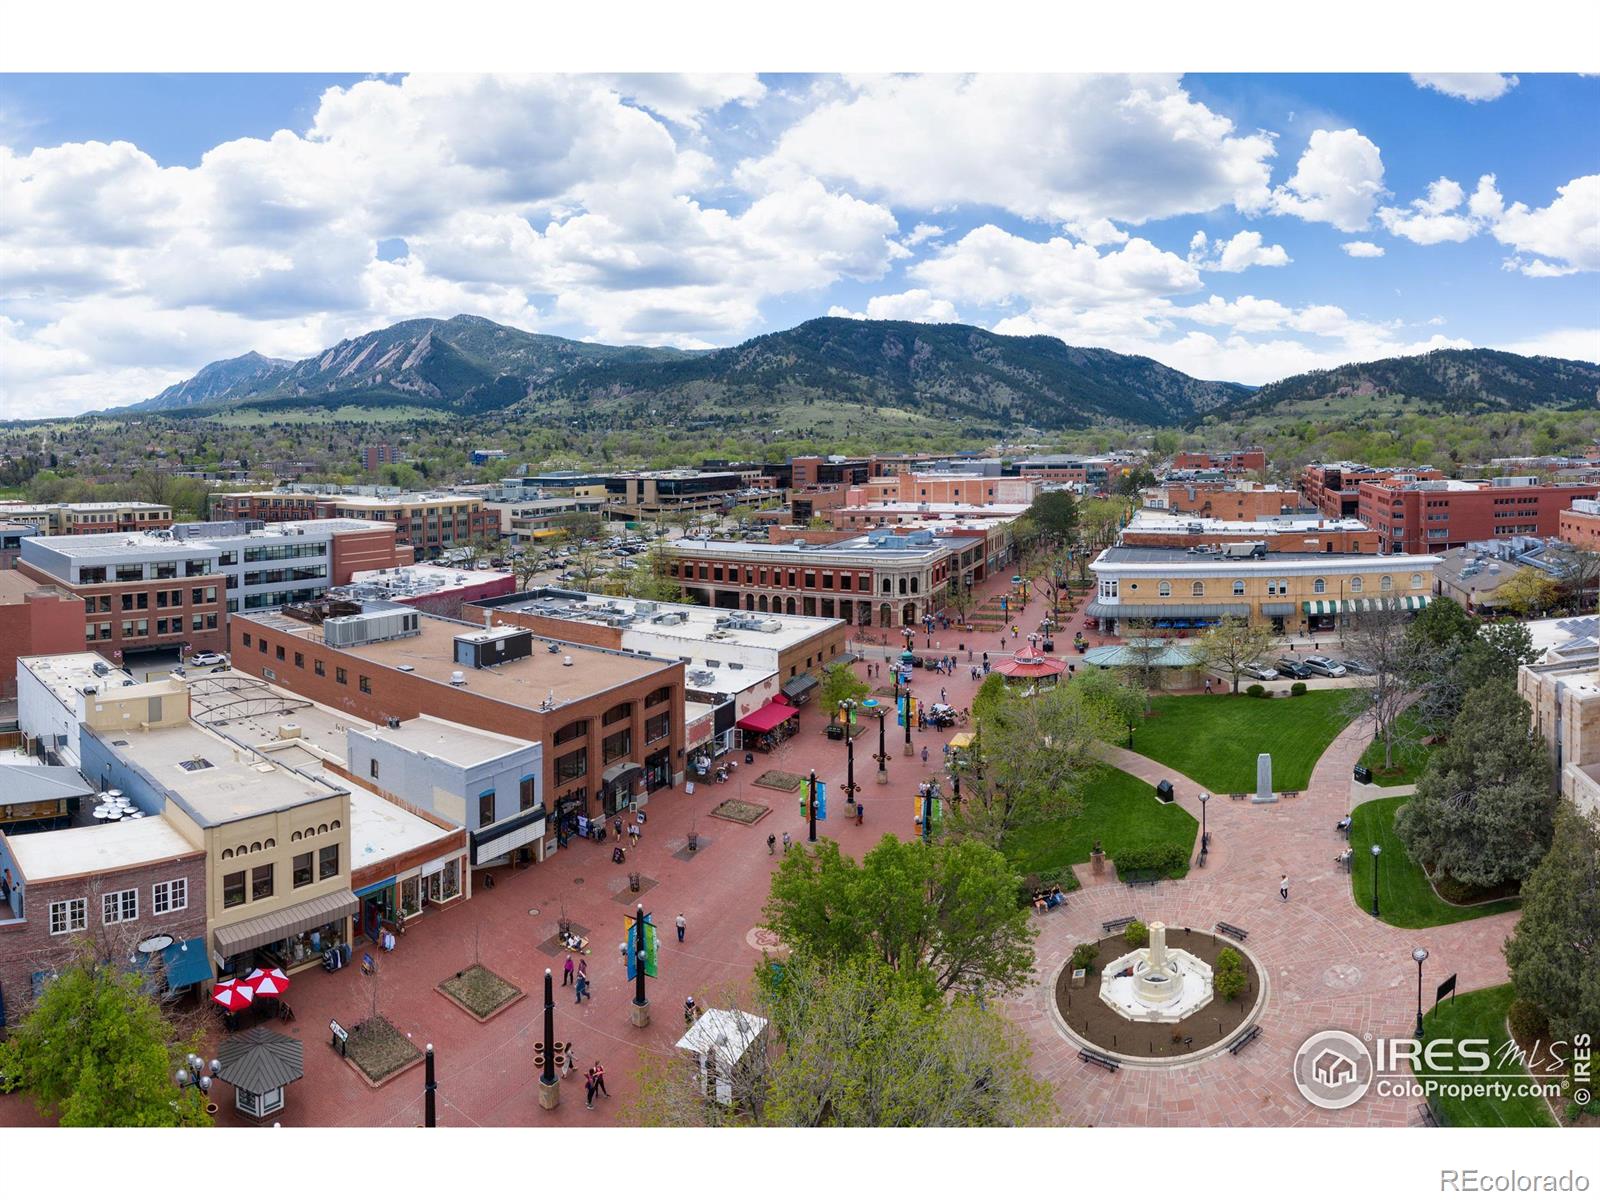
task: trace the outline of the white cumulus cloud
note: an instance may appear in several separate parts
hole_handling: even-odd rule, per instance
[[[1341,243],[1341,247],[1348,256],[1356,258],[1378,258],[1384,256],[1385,252],[1383,247],[1369,241],[1358,241]]]
[[[1411,73],[1411,80],[1420,88],[1431,89],[1453,97],[1471,102],[1492,101],[1506,94],[1520,82],[1517,76],[1493,73]]]
[[[954,305],[948,300],[935,297],[926,289],[912,289],[901,293],[876,296],[869,299],[865,311],[858,312],[839,306],[829,307],[828,316],[860,319],[910,321],[941,323],[960,322],[960,317]]]
[[[1279,267],[1288,265],[1293,261],[1281,245],[1266,246],[1260,232],[1245,230],[1226,240],[1209,241],[1203,232],[1197,233],[1190,243],[1189,261],[1200,269],[1234,273],[1258,266]]]
[[[1313,132],[1293,174],[1284,185],[1274,188],[1265,202],[1272,212],[1296,216],[1308,221],[1327,223],[1346,233],[1366,228],[1379,198],[1383,193],[1384,168],[1379,147],[1355,129],[1333,130],[1320,129]]]

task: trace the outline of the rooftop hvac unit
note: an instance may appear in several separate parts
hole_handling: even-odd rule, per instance
[[[451,673],[450,685],[454,687],[466,687],[466,677],[464,671],[456,670]]]
[[[480,669],[527,657],[532,653],[533,632],[509,626],[497,626],[492,628],[456,636],[454,640],[454,662]]]
[[[420,632],[418,614],[413,610],[386,610],[327,618],[322,624],[324,643],[337,647],[350,647],[405,637],[417,636]]]
[[[297,724],[290,723],[279,726],[277,732],[278,739],[281,741],[290,741],[295,740],[301,737],[302,733],[301,727]]]
[[[573,664],[573,658],[569,655],[563,656],[563,667],[571,667]]]
[[[393,730],[401,728],[401,719],[391,716],[386,719],[387,728]]]

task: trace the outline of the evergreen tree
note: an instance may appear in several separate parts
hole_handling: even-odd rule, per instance
[[[1523,884],[1521,917],[1504,950],[1517,996],[1536,1005],[1547,1017],[1553,1037],[1570,1042],[1575,1035],[1587,1033],[1593,1043],[1600,1040],[1600,812],[1579,813],[1570,800],[1562,800],[1557,811],[1552,848]]]
[[[1531,726],[1531,711],[1510,682],[1495,680],[1469,693],[1446,744],[1434,752],[1412,798],[1399,810],[1394,827],[1410,858],[1469,886],[1487,888],[1526,879],[1550,845],[1554,807],[1549,760],[1544,740]]]

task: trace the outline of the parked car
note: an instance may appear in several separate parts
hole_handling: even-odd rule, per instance
[[[198,667],[210,667],[222,665],[226,665],[226,657],[222,654],[214,652],[203,652],[192,656],[191,665]]]
[[[1346,669],[1338,662],[1326,656],[1318,655],[1307,656],[1303,661],[1305,665],[1312,673],[1331,678],[1341,678],[1347,674]]]
[[[1357,675],[1375,675],[1375,669],[1368,663],[1362,660],[1348,660],[1342,660],[1342,665],[1348,674]]]
[[[1287,658],[1281,658],[1273,664],[1279,674],[1298,680],[1310,679],[1312,673],[1310,669],[1298,660]]]
[[[1240,674],[1248,678],[1264,681],[1270,681],[1279,678],[1278,672],[1272,668],[1260,662],[1250,662],[1243,665],[1240,669]]]

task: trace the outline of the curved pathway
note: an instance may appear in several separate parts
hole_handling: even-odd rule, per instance
[[[1071,896],[1066,910],[1038,916],[1040,978],[1005,1005],[1032,1043],[1035,1069],[1052,1085],[1063,1121],[1076,1125],[1404,1125],[1413,1121],[1417,1101],[1380,1097],[1374,1092],[1348,1109],[1332,1113],[1304,1101],[1291,1078],[1293,1055],[1306,1036],[1328,1027],[1377,1036],[1408,1036],[1414,1022],[1416,973],[1410,950],[1419,945],[1429,949],[1424,1003],[1439,980],[1456,971],[1463,992],[1504,982],[1508,974],[1500,948],[1518,918],[1514,912],[1422,931],[1395,929],[1371,917],[1352,902],[1350,879],[1334,861],[1346,845],[1334,825],[1351,808],[1352,769],[1372,736],[1365,721],[1350,725],[1328,746],[1299,798],[1265,806],[1214,795],[1205,814],[1212,845],[1207,867],[1150,888],[1129,889],[1102,877]],[[1243,928],[1270,984],[1257,1041],[1242,1052],[1175,1068],[1127,1068],[1113,1075],[1076,1059],[1077,1047],[1060,1033],[1051,1013],[1055,972],[1075,944],[1101,936],[1100,921],[1130,914],[1209,931],[1219,919]],[[1179,803],[1199,819],[1198,785],[1150,758],[1106,745],[1105,761],[1152,784],[1163,778],[1173,781]],[[1290,900],[1282,903],[1276,888],[1283,873],[1290,877]]]

